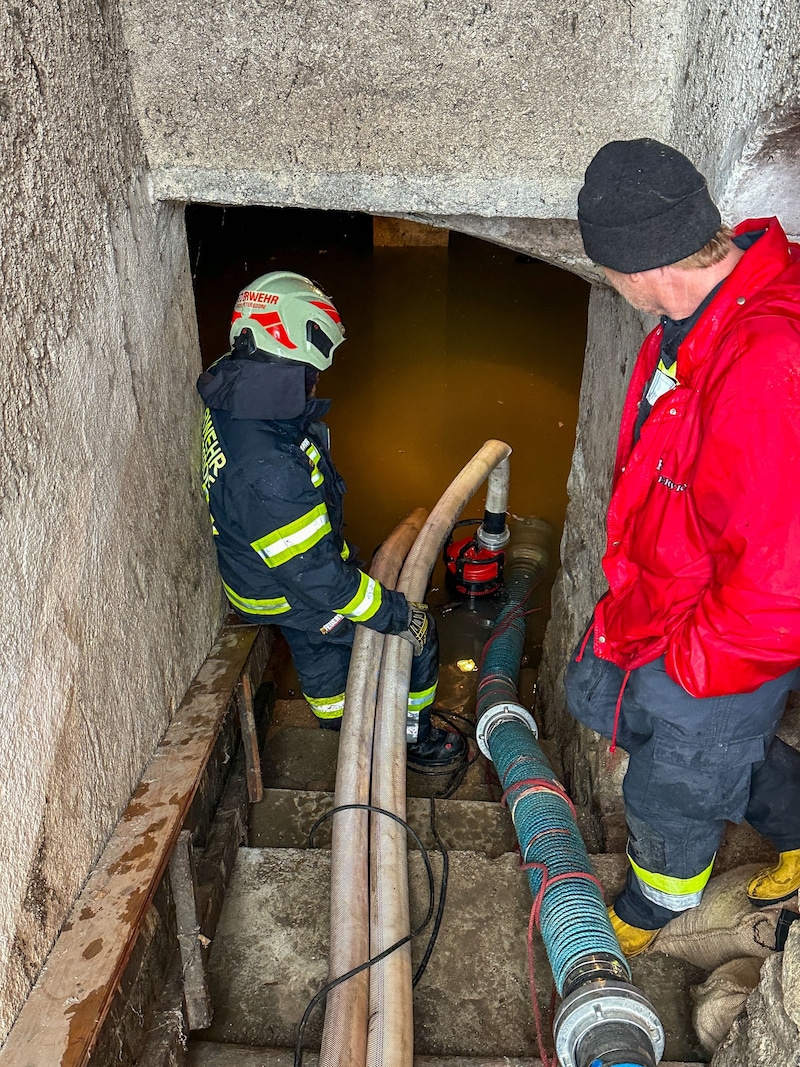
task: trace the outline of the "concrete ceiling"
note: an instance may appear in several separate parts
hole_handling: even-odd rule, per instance
[[[598,147],[609,139],[649,135],[672,142],[696,159],[728,215],[779,213],[792,233],[800,232],[796,71],[800,40],[800,16],[795,1],[701,0],[490,0],[454,4],[451,0],[347,0],[216,0],[200,5],[183,0],[123,0],[124,22],[137,108],[157,199],[353,210],[425,218],[530,251],[542,239],[556,261],[587,274],[574,223],[575,200],[586,164]]]

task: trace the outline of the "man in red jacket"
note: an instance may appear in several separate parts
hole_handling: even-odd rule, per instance
[[[746,889],[757,906],[788,899],[800,886],[800,754],[774,735],[791,689],[800,688],[800,494],[796,491],[800,456],[800,246],[789,243],[776,218],[749,220],[732,230],[724,227],[701,174],[683,154],[650,138],[608,143],[591,160],[578,201],[578,219],[586,252],[631,305],[661,319],[642,345],[624,406],[607,525],[607,549],[602,564],[609,588],[567,670],[567,698],[572,715],[628,750],[630,761],[623,785],[630,865],[626,885],[609,913],[622,948],[631,957],[647,947],[670,918],[699,904],[726,821],[750,821],[780,852],[778,864],[756,875]]]

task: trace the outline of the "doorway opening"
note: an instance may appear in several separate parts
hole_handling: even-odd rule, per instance
[[[310,277],[333,298],[348,335],[318,387],[318,396],[333,399],[328,418],[335,461],[349,488],[345,506],[346,538],[364,561],[408,512],[419,505],[430,509],[455,475],[488,438],[500,438],[513,446],[509,507],[512,515],[542,517],[555,528],[552,570],[538,594],[539,610],[529,626],[529,663],[538,666],[567,501],[567,481],[574,443],[585,343],[589,284],[576,276],[535,259],[456,232],[418,232],[399,220],[374,220],[370,215],[293,209],[239,208],[191,205],[185,213],[204,367],[227,351],[231,312],[238,292],[262,273],[288,269]],[[433,576],[432,600],[442,606],[447,600],[441,564]],[[475,648],[486,635],[478,609],[470,614]],[[464,659],[465,637],[457,623],[454,657]],[[396,223],[401,241],[385,245],[387,224]],[[463,516],[482,515],[483,499],[475,499]],[[443,633],[443,662],[448,641]]]

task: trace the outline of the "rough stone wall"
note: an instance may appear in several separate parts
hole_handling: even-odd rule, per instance
[[[762,967],[759,985],[748,998],[745,1011],[734,1023],[730,1033],[717,1050],[711,1061],[713,1067],[797,1067],[800,1057],[800,924],[795,924],[790,930],[785,951],[767,959]]]
[[[622,750],[610,755],[607,741],[599,740],[591,730],[576,726],[566,710],[563,688],[564,670],[573,649],[585,630],[596,603],[607,587],[599,564],[605,549],[605,515],[609,497],[620,415],[626,387],[642,340],[652,321],[630,307],[618,294],[606,286],[594,286],[590,294],[586,356],[579,403],[580,414],[568,487],[569,501],[561,547],[562,566],[552,593],[552,621],[546,632],[540,690],[548,734],[557,739],[562,750],[567,784],[580,804],[591,804],[596,814],[595,824],[582,828],[593,837],[593,846],[614,851],[625,846],[621,820],[621,781],[627,762]]]
[[[42,0],[3,8],[0,29],[0,261],[3,461],[0,470],[4,595],[0,604],[0,767],[0,991],[0,1038],[4,1035],[35,977],[63,918],[218,629],[221,607],[207,520],[195,472],[199,451],[200,407],[193,388],[200,360],[182,214],[174,205],[152,203],[141,141],[131,108],[118,8],[104,0]]]
[[[670,134],[675,144],[690,155],[706,175],[728,220],[777,213],[790,233],[800,234],[800,88],[797,77],[798,48],[800,44],[800,6],[790,0],[767,0],[762,4],[745,0],[694,0],[687,11],[685,56],[678,79]]]

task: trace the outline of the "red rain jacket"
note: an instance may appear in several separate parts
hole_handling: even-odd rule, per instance
[[[622,414],[614,482],[607,520],[608,543],[603,565],[610,591],[597,605],[593,638],[596,655],[630,671],[664,654],[668,674],[694,697],[707,697],[751,691],[800,664],[800,245],[790,244],[776,218],[745,221],[735,231],[767,230],[747,251],[677,351],[677,387],[657,400],[635,445],[633,439],[638,402],[658,359],[662,332],[660,325],[643,341]]]

